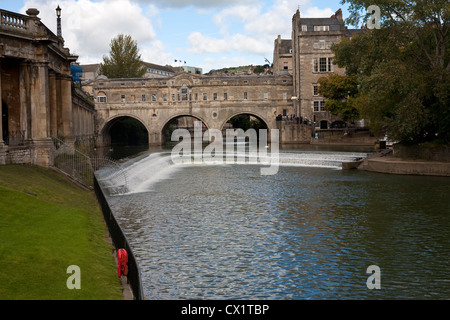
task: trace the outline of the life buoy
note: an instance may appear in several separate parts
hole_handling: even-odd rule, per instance
[[[119,249],[117,254],[118,260],[118,277],[120,277],[123,275],[127,275],[128,270],[127,265],[128,260],[127,251],[124,249]]]

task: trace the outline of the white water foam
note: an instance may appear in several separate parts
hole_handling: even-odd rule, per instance
[[[226,164],[226,155],[224,152],[221,157],[217,154],[219,161],[202,162],[197,164],[189,160],[187,164],[174,164],[171,157],[171,153],[167,152],[157,152],[136,160],[132,160],[124,164],[123,169],[126,176],[127,189],[127,193],[137,193],[150,191],[155,182],[172,178],[176,172],[184,167],[189,166]],[[270,166],[319,167],[335,169],[341,169],[343,162],[359,160],[367,157],[367,153],[331,152],[281,152],[277,155],[272,155],[268,151],[266,155],[251,158],[248,153],[240,154],[236,153],[236,156],[242,156],[243,162],[236,161],[233,163],[251,165]],[[114,186],[122,182],[117,180],[123,178],[116,175],[110,176],[103,176],[102,181],[104,185]]]

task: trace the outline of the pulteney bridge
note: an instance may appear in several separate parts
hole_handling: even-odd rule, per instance
[[[310,137],[309,129],[299,125],[291,126],[295,129],[285,130],[284,122],[277,121],[277,116],[282,115],[290,116],[294,114],[292,98],[293,92],[292,76],[285,72],[275,75],[221,76],[210,76],[181,73],[169,78],[147,79],[111,79],[101,78],[96,80],[93,86],[93,93],[96,100],[96,130],[98,134],[97,141],[97,146],[108,146],[111,142],[110,131],[115,122],[126,117],[131,117],[139,121],[147,129],[149,145],[160,145],[164,143],[164,130],[175,118],[190,117],[201,120],[206,128],[224,130],[228,121],[235,116],[243,114],[249,115],[261,121],[267,129],[281,129],[281,142],[287,142],[293,140],[297,142],[309,141]]]

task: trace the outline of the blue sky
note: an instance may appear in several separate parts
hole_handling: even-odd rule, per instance
[[[286,39],[291,39],[291,26],[292,16],[299,7],[302,17],[330,17],[337,9],[342,8],[345,19],[348,15],[346,7],[338,0],[193,0],[189,1],[175,0],[0,0],[0,8],[24,14],[28,8],[37,8],[40,12],[39,16],[49,29],[56,33],[56,19],[55,8],[59,5],[62,9],[62,26],[65,43],[72,53],[80,56],[78,60],[81,64],[100,63],[104,54],[109,54],[109,44],[112,38],[121,33],[130,35],[137,41],[143,61],[164,65],[177,65],[174,60],[185,61],[185,65],[200,67],[206,72],[212,69],[252,64],[256,65],[265,63],[265,58],[272,62],[274,41],[279,34]]]

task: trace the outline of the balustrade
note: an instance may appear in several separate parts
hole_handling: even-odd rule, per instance
[[[5,29],[15,30],[22,31],[28,31],[28,22],[29,20],[27,16],[22,15],[15,13],[3,10],[0,10],[0,28]]]

